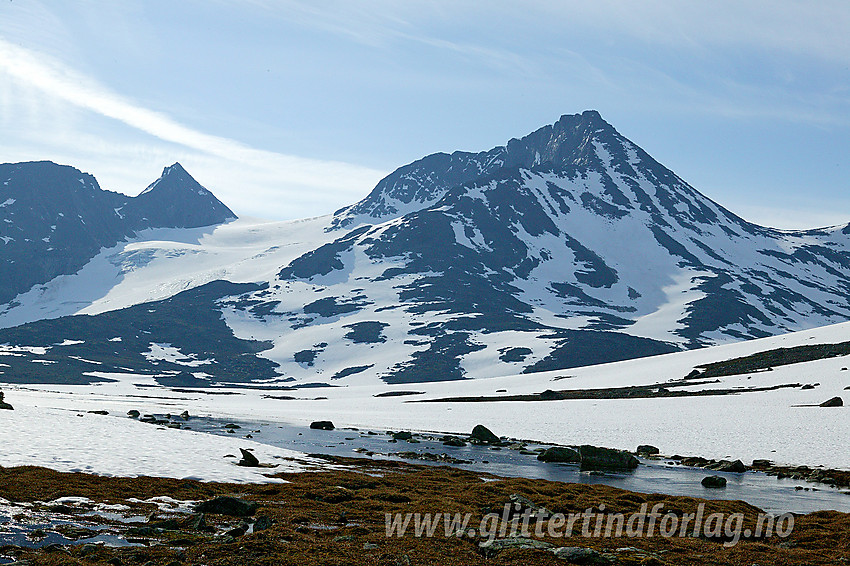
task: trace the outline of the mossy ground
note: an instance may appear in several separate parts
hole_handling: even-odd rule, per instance
[[[433,538],[406,536],[388,538],[385,533],[385,513],[471,513],[476,526],[486,512],[500,512],[512,494],[520,494],[556,513],[580,512],[604,504],[607,512],[634,513],[644,504],[664,503],[664,510],[690,514],[703,502],[707,512],[744,513],[749,524],[760,511],[744,502],[706,501],[690,498],[628,492],[607,486],[574,484],[517,478],[501,478],[445,467],[426,467],[403,463],[335,459],[345,470],[281,475],[290,483],[237,485],[157,478],[113,478],[82,474],[60,473],[36,467],[0,468],[0,497],[15,502],[51,501],[60,497],[81,496],[97,502],[126,503],[128,499],[167,496],[180,500],[201,500],[228,493],[261,504],[257,514],[270,517],[275,523],[267,530],[230,539],[203,532],[169,531],[145,540],[149,546],[118,549],[77,545],[38,551],[0,546],[0,555],[34,564],[219,565],[431,565],[524,565],[565,564],[550,553],[542,550],[508,550],[486,558],[472,540],[444,536],[442,526]],[[797,517],[790,537],[740,541],[733,548],[705,538],[584,538],[542,538],[559,546],[581,546],[618,555],[620,564],[721,565],[832,565],[850,563],[850,514],[821,512]],[[222,530],[239,523],[239,519],[208,514],[206,521]],[[132,504],[136,513],[146,514],[153,509],[150,504]]]

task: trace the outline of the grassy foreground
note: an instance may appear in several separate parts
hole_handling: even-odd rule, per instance
[[[587,547],[601,554],[567,561],[544,549],[508,549],[497,551],[480,549],[481,538],[446,536],[442,523],[433,537],[386,536],[385,513],[470,513],[475,528],[488,512],[502,513],[506,504],[519,495],[553,513],[580,513],[590,508],[628,515],[639,511],[642,504],[664,503],[663,511],[681,515],[694,512],[702,502],[706,513],[744,513],[744,524],[751,528],[759,510],[743,502],[706,501],[690,498],[633,493],[606,486],[573,484],[516,478],[501,478],[445,467],[427,467],[403,463],[334,458],[341,470],[279,475],[289,483],[238,485],[159,478],[112,478],[83,474],[70,474],[32,467],[0,469],[0,497],[15,503],[38,503],[26,509],[70,516],[87,511],[88,504],[75,508],[48,503],[59,498],[73,496],[131,507],[123,513],[150,515],[146,523],[124,524],[112,518],[96,518],[110,531],[142,546],[115,548],[86,544],[47,547],[39,550],[0,545],[0,557],[34,564],[184,565],[432,565],[642,564],[647,565],[832,565],[850,563],[850,515],[824,511],[795,517],[791,536],[741,540],[735,545],[724,544],[722,539],[689,536],[659,537],[583,537],[577,525],[571,538],[532,537],[559,547]],[[259,504],[250,522],[260,517],[271,526],[255,533],[240,534],[242,518],[208,513],[203,518],[159,512],[153,503],[127,502],[165,495],[178,500],[207,500],[220,495],[230,495]]]

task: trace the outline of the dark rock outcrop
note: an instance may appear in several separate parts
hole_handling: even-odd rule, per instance
[[[258,507],[257,503],[246,501],[238,498],[227,496],[220,496],[210,500],[204,501],[197,504],[194,509],[195,513],[219,514],[239,517],[252,516],[256,511]]]
[[[635,456],[625,451],[588,445],[583,445],[579,447],[578,451],[581,456],[581,469],[586,470],[605,470],[610,469],[623,470],[638,468],[639,462]]]
[[[479,424],[474,427],[470,436],[470,439],[481,443],[490,444],[499,444],[502,440],[486,427]]]
[[[636,450],[637,455],[649,456],[656,455],[660,454],[660,449],[654,446],[650,445],[639,445]]]
[[[551,447],[538,455],[537,459],[544,462],[563,463],[579,463],[581,460],[581,455],[576,451],[570,448],[562,447]]]
[[[722,488],[726,487],[727,481],[725,477],[715,475],[713,476],[708,476],[702,479],[701,483],[703,487],[715,489],[716,488]]]
[[[260,467],[260,463],[258,459],[252,453],[247,450],[240,448],[242,459],[236,464],[244,467]]]
[[[329,431],[335,429],[334,424],[330,421],[315,421],[310,424],[310,429],[319,430],[325,430]]]
[[[819,405],[821,407],[843,407],[843,400],[840,396],[836,396],[824,402]]]

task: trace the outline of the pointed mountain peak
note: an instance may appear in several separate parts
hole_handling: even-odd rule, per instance
[[[615,156],[620,164],[627,163],[629,150],[639,150],[606,122],[597,110],[587,110],[579,114],[563,115],[553,124],[547,125],[521,138],[511,139],[507,144],[479,153],[458,152],[433,154],[398,169],[383,179],[364,200],[337,211],[333,226],[344,227],[359,222],[370,223],[424,208],[434,203],[444,196],[449,189],[508,170],[517,169],[551,169],[568,172],[585,171],[592,167],[602,170],[610,166],[609,157]],[[600,158],[599,153],[603,154],[605,161]]]
[[[211,194],[191,176],[179,162],[175,162],[173,165],[165,167],[160,177],[146,188],[139,196],[148,194],[154,191],[159,192],[180,192],[191,191],[201,195]]]
[[[161,177],[165,177],[172,174],[177,175],[184,174],[189,175],[185,168],[178,162],[176,162],[172,165],[164,168]]]
[[[178,161],[172,165],[164,168],[161,176],[140,194],[132,200],[132,207],[143,210],[143,216],[149,218],[159,218],[165,222],[162,227],[196,227],[217,224],[237,217],[234,213],[188,173]]]

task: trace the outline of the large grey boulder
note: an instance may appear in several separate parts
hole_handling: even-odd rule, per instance
[[[586,470],[627,470],[637,468],[639,464],[639,460],[633,455],[625,451],[588,445],[581,445],[578,450],[581,457],[581,469]]]
[[[501,443],[501,439],[486,427],[479,424],[474,427],[470,436],[472,440],[487,444],[496,444]]]
[[[727,481],[725,477],[715,475],[705,477],[701,482],[702,486],[704,487],[713,489],[726,487]]]

